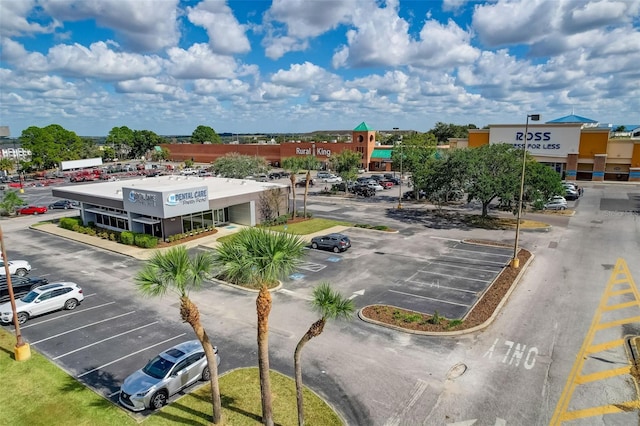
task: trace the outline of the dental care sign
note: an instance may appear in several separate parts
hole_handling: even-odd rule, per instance
[[[164,218],[173,217],[207,210],[209,201],[208,194],[208,188],[206,187],[191,187],[169,190],[156,191],[133,188],[123,188],[123,202],[125,210],[135,213]]]
[[[580,137],[580,126],[547,126],[533,125],[529,124],[526,139],[526,145],[527,149],[532,155],[539,156],[564,157],[568,154],[574,153],[578,153]],[[525,145],[525,125],[515,125],[511,126],[491,126],[489,140],[490,144],[503,143],[510,144],[518,149],[522,149]]]

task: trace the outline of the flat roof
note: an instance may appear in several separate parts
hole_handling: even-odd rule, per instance
[[[152,177],[145,177],[116,181],[107,181],[58,187],[54,190],[69,194],[86,195],[115,200],[123,200],[123,188],[131,188],[150,191],[178,192],[184,189],[207,186],[209,200],[217,199],[240,195],[262,192],[266,189],[273,188],[288,188],[288,185],[269,182],[260,182],[248,179],[240,179],[171,175]]]

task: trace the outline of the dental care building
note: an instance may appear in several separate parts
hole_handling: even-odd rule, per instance
[[[197,229],[210,229],[232,223],[252,226],[263,221],[262,213],[265,209],[263,203],[268,203],[275,216],[287,213],[289,190],[287,185],[249,180],[207,177],[177,176],[173,175],[118,181],[113,181],[52,188],[52,196],[78,201],[80,205],[80,214],[84,223],[92,222],[102,228],[119,231],[125,230],[153,235],[164,240],[172,235],[191,231]]]
[[[541,124],[529,122],[526,143],[527,149],[536,160],[553,168],[566,180],[613,181],[640,181],[640,139],[609,139],[611,128],[599,127],[596,121],[573,115]],[[490,125],[488,129],[470,129],[468,139],[450,139],[450,148],[475,148],[486,144],[507,143],[521,150],[525,145],[524,124],[515,124],[503,125]]]

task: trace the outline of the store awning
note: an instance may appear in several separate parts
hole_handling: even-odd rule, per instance
[[[372,153],[371,158],[372,160],[376,159],[377,160],[390,160],[392,155],[392,149],[383,149],[375,148]]]

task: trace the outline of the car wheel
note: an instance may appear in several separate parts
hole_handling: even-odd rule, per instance
[[[24,312],[21,312],[17,314],[18,325],[19,324],[23,324],[28,320],[29,316],[28,314]]]
[[[16,275],[23,277],[27,275],[27,270],[23,268],[21,268],[16,270]]]
[[[561,207],[560,210],[564,210],[567,208],[565,207]]]
[[[34,217],[36,215],[38,215],[38,213],[39,212],[35,211],[33,213]]]
[[[317,249],[318,248],[318,244],[314,242],[312,242],[311,246],[313,249]]]
[[[72,299],[67,300],[64,305],[64,309],[67,310],[71,310],[75,309],[78,305],[78,301],[77,300],[72,298]]]
[[[333,252],[338,253],[340,252],[340,248],[336,246],[333,248]]]
[[[208,366],[205,366],[202,373],[202,380],[205,381],[209,381],[211,378],[211,374],[210,370]]]
[[[168,398],[166,392],[164,391],[159,391],[152,396],[150,403],[152,409],[159,409],[163,407],[166,403]]]

